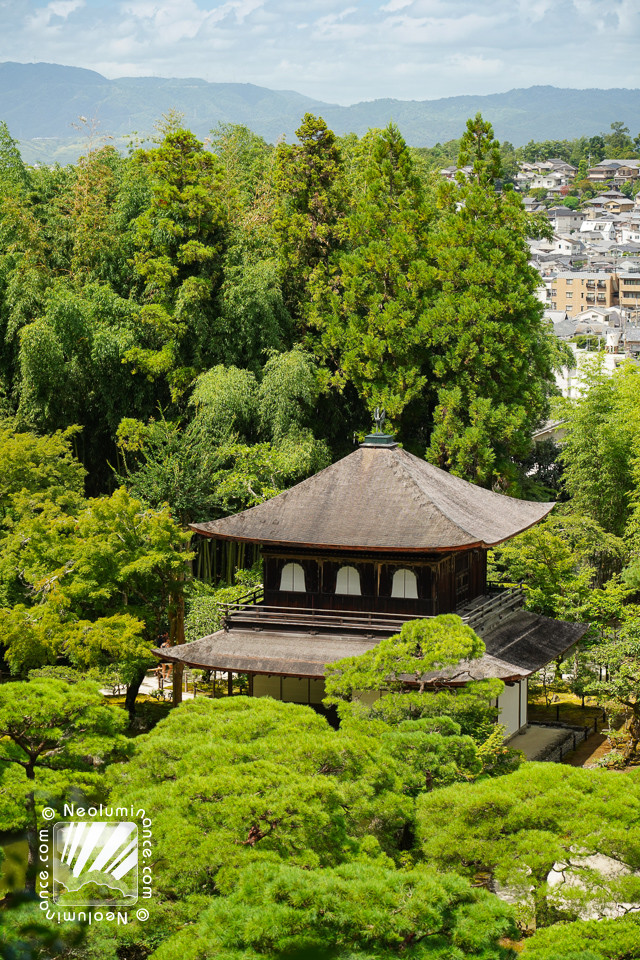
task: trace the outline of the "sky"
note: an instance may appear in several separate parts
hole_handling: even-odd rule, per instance
[[[490,94],[538,84],[578,88],[640,87],[640,0],[358,0],[171,0],[0,0],[0,61],[48,62],[93,69],[109,78],[128,76],[195,77],[214,82],[247,82],[275,89],[293,90],[322,101],[345,104],[386,97],[415,101],[468,94]]]

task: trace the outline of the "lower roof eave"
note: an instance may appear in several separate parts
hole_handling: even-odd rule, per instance
[[[259,661],[249,661],[242,658],[225,657],[223,661],[217,662],[212,660],[205,663],[197,657],[169,655],[163,650],[152,649],[151,653],[161,661],[172,664],[179,664],[195,669],[210,670],[218,670],[222,672],[243,673],[270,676],[278,676],[302,679],[323,679],[326,664],[310,664],[306,670],[302,664],[289,667],[274,662],[270,664]],[[189,643],[183,646],[188,647]]]
[[[466,677],[451,679],[444,677],[437,677],[424,681],[425,688],[431,691],[439,689],[462,689],[470,683],[489,678],[485,677],[476,677],[468,674]],[[493,677],[490,679],[499,679],[507,685],[517,684],[532,674],[523,674],[517,673],[510,676]],[[407,686],[417,687],[421,685],[419,681],[411,680],[406,682]]]
[[[270,631],[223,630],[201,639],[169,648],[157,648],[151,651],[160,660],[170,663],[181,663],[192,668],[310,679],[323,679],[326,666],[346,657],[352,657],[374,648],[381,639],[368,636],[348,636]],[[506,683],[516,683],[535,673],[557,657],[566,654],[589,629],[589,625],[558,621],[523,610],[515,610],[482,636],[487,650],[482,657],[431,673],[418,682],[413,675],[403,678],[411,685],[418,685],[460,687],[470,682],[486,679],[499,679]]]

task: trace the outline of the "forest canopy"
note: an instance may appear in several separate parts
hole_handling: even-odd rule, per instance
[[[123,476],[156,506],[167,502],[186,522],[257,503],[347,452],[355,439],[369,431],[376,406],[385,408],[388,427],[406,448],[469,480],[520,494],[533,430],[547,416],[555,353],[535,295],[536,275],[527,265],[527,235],[535,230],[515,193],[500,191],[501,156],[489,124],[476,117],[463,135],[460,148],[475,172],[450,184],[428,172],[394,126],[339,140],[320,118],[306,114],[293,144],[271,146],[244,127],[221,126],[204,145],[171,114],[160,127],[157,143],[122,157],[110,146],[91,148],[73,167],[27,168],[5,124],[0,124],[0,405],[18,429],[49,433],[77,426],[73,447],[86,469],[89,494],[109,493]],[[216,478],[214,499],[203,490],[202,473]]]
[[[591,624],[568,681],[576,695],[595,694],[619,724],[618,768],[633,762],[640,746],[640,607],[640,394],[637,369],[625,364],[608,377],[597,363],[586,373],[584,394],[566,406],[564,448],[533,449],[532,432],[549,415],[560,351],[544,324],[526,240],[543,229],[505,185],[514,156],[479,115],[470,121],[454,151],[468,172],[448,181],[429,171],[429,158],[408,148],[395,126],[338,139],[321,118],[305,115],[294,144],[269,145],[245,127],[223,125],[203,144],[173,115],[164,119],[155,143],[122,157],[110,146],[89,149],[74,167],[27,168],[6,126],[0,124],[0,601],[4,674],[0,692],[0,829],[28,831],[27,893],[0,902],[0,956],[108,960],[241,958],[514,960],[517,939],[525,957],[594,960],[636,957],[640,940],[640,785],[637,770],[615,773],[528,762],[507,743],[496,703],[504,683],[490,678],[455,689],[423,689],[429,671],[483,655],[483,641],[455,614],[413,621],[370,651],[327,668],[325,708],[335,707],[340,729],[304,705],[243,696],[216,697],[216,685],[176,709],[135,701],[161,640],[180,643],[220,629],[221,607],[259,584],[241,545],[217,552],[192,541],[187,526],[261,503],[348,453],[383,407],[388,429],[405,448],[468,480],[516,496],[565,499],[554,515],[494,552],[491,577],[521,586],[529,611]],[[76,797],[146,810],[153,824],[154,900],[128,924],[46,925],[34,900],[38,834],[47,809]]]

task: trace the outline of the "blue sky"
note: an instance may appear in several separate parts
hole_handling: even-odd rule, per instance
[[[468,94],[486,94],[539,84],[573,87],[639,87],[640,0],[376,0],[224,0],[0,0],[0,61],[46,61],[95,69],[107,77],[132,76],[197,77],[211,81],[249,82],[275,89],[291,89],[321,100],[345,104],[382,97],[427,99]]]

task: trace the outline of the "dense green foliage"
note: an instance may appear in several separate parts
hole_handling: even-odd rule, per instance
[[[14,433],[8,423],[0,436],[0,464],[4,477],[3,492],[2,555],[0,565],[0,594],[5,628],[3,636],[4,659],[12,674],[23,676],[31,669],[64,661],[84,670],[117,667],[121,681],[128,686],[128,707],[133,715],[136,694],[146,670],[155,662],[148,652],[163,632],[170,630],[181,602],[185,581],[188,536],[179,529],[166,506],[153,511],[121,487],[110,496],[86,499],[81,492],[83,470],[71,455],[69,437],[61,434],[39,439],[28,433]]]
[[[306,707],[260,699],[236,698],[222,702],[200,699],[182,706],[137,743],[135,757],[126,765],[112,768],[110,777],[114,802],[144,806],[154,825],[154,897],[150,907],[153,922],[89,938],[89,956],[107,959],[136,939],[157,948],[158,959],[179,954],[195,958],[215,956],[271,956],[294,949],[336,947],[366,956],[445,957],[454,946],[461,956],[497,958],[507,955],[497,944],[502,935],[513,931],[510,908],[455,876],[434,877],[421,868],[398,869],[410,852],[415,796],[433,787],[429,782],[415,777],[417,761],[406,763],[414,750],[424,747],[420,726],[399,725],[405,741],[396,744],[392,726],[349,726],[337,732]]]
[[[122,714],[103,705],[96,685],[86,680],[71,684],[61,679],[35,677],[31,681],[0,686],[0,822],[9,828],[26,827],[29,849],[27,889],[34,891],[38,841],[37,832],[41,808],[46,805],[58,806],[74,792],[82,791],[88,799],[101,798],[99,771],[106,761],[124,750],[125,742],[121,734],[126,721]]]
[[[503,488],[517,487],[513,461],[522,462],[531,450],[530,438],[534,424],[546,415],[548,391],[542,385],[549,380],[553,363],[551,340],[539,327],[539,303],[534,293],[538,275],[528,265],[528,249],[519,239],[534,227],[528,223],[520,201],[514,192],[499,193],[493,188],[500,173],[500,156],[489,125],[479,116],[469,122],[461,143],[461,160],[469,161],[473,173],[458,186],[443,183],[440,202],[445,214],[439,218],[433,241],[437,291],[430,313],[437,359],[432,372],[438,385],[437,404],[433,413],[434,428],[430,438],[429,458],[438,465],[483,485],[499,482]]]
[[[560,454],[562,465],[562,491],[566,500],[548,520],[501,547],[495,554],[495,575],[509,582],[522,582],[529,608],[544,614],[591,625],[572,666],[562,670],[573,676],[572,689],[581,697],[594,696],[606,707],[612,720],[623,723],[620,732],[611,735],[611,744],[621,751],[610,759],[622,764],[635,755],[640,743],[640,706],[637,702],[640,661],[638,657],[638,593],[640,586],[640,446],[640,395],[637,364],[626,362],[609,375],[596,357],[584,370],[585,389],[576,400],[561,402],[565,434]]]
[[[612,739],[624,764],[640,746],[638,591],[640,587],[640,405],[637,369],[591,370],[584,395],[564,408],[567,435],[562,452],[533,450],[532,432],[548,413],[557,350],[542,323],[525,239],[542,229],[503,182],[513,175],[516,153],[477,115],[458,143],[440,151],[469,169],[447,183],[429,172],[430,158],[410,150],[394,126],[339,140],[321,119],[305,115],[295,144],[271,147],[246,128],[222,126],[207,147],[169,116],[155,145],[122,158],[112,149],[91,150],[73,167],[28,169],[6,127],[0,128],[0,600],[4,676],[0,691],[0,828],[29,830],[32,863],[41,807],[78,795],[144,808],[154,823],[154,892],[149,923],[93,926],[80,947],[50,939],[59,956],[93,960],[266,957],[508,959],[511,941],[532,919],[539,928],[523,955],[550,959],[575,941],[585,960],[607,957],[616,923],[621,933],[620,960],[633,951],[637,930],[632,920],[608,921],[598,934],[586,920],[639,903],[638,777],[531,764],[504,744],[495,703],[504,686],[496,680],[425,690],[424,675],[482,655],[485,645],[456,615],[413,621],[365,655],[327,669],[327,704],[338,708],[340,730],[306,707],[266,700],[197,698],[174,711],[149,734],[127,741],[131,760],[104,766],[125,748],[123,710],[105,704],[91,678],[124,684],[129,714],[160,637],[195,639],[220,625],[220,605],[259,583],[256,572],[234,570],[241,551],[197,546],[196,566],[212,583],[193,582],[187,525],[256,505],[328,465],[370,428],[373,409],[381,406],[402,444],[461,477],[518,496],[547,497],[549,481],[567,501],[551,518],[495,552],[494,576],[522,583],[530,609],[591,625],[573,664],[575,692],[595,694],[625,725]],[[27,903],[10,916],[11,936],[27,956],[40,936]],[[628,133],[617,123],[602,148],[629,150]]]
[[[501,145],[501,159],[503,172],[507,180],[511,179],[517,171],[517,162],[537,162],[552,158],[561,159],[577,168],[579,175],[583,176],[589,166],[593,166],[604,159],[632,159],[640,156],[640,135],[633,138],[630,134],[630,129],[621,121],[613,121],[608,132],[589,137],[583,136],[571,140],[565,139],[530,140],[526,145],[515,147],[506,140]],[[419,148],[414,151],[429,169],[441,169],[456,164],[459,156],[461,140],[451,140],[428,148]]]
[[[74,441],[93,495],[110,491],[119,475],[155,507],[168,501],[183,523],[257,503],[347,451],[352,436],[370,430],[372,409],[381,404],[401,442],[477,483],[520,491],[533,427],[546,415],[553,357],[535,296],[536,276],[527,268],[527,235],[534,230],[515,195],[499,193],[502,154],[488,124],[477,118],[462,139],[462,152],[495,157],[486,175],[446,187],[429,175],[394,126],[339,141],[322,120],[307,113],[298,131],[298,143],[271,147],[244,127],[221,127],[208,149],[172,115],[163,125],[157,145],[121,158],[112,147],[91,150],[73,167],[25,168],[7,129],[3,131],[0,201],[0,401],[21,427],[46,432],[81,426]],[[206,482],[212,474],[219,492],[213,498]]]
[[[254,960],[266,956],[298,956],[307,958],[333,956],[388,960],[399,955],[420,960],[473,957],[477,960],[498,960],[509,955],[499,942],[499,934],[512,932],[513,926],[508,907],[484,892],[470,887],[457,876],[434,877],[429,871],[419,867],[409,871],[394,871],[374,863],[356,863],[311,872],[295,867],[250,866],[243,872],[240,884],[233,894],[206,909],[196,926],[169,940],[155,953],[156,960],[168,960],[178,952],[188,960],[205,960],[213,955],[235,960]]]
[[[516,898],[523,918],[542,928],[557,919],[579,917],[586,912],[605,917],[612,905],[640,903],[640,828],[639,824],[640,784],[637,775],[614,776],[609,773],[580,770],[558,764],[527,764],[507,777],[489,780],[470,788],[458,784],[419,799],[417,816],[419,837],[426,862],[439,869],[455,870],[470,878],[483,871]]]
[[[611,919],[559,923],[550,928],[542,929],[526,942],[522,956],[528,960],[556,960],[561,957],[565,960],[633,960],[640,952],[640,923],[632,916],[616,920]]]

